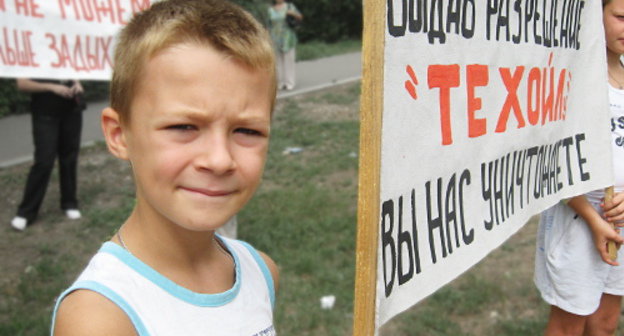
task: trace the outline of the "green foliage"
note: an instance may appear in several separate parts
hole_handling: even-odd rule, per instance
[[[239,5],[251,13],[259,21],[266,26],[268,23],[268,11],[267,11],[269,4],[268,0],[230,0]]]
[[[15,79],[4,78],[0,80],[0,118],[3,117],[14,114],[29,113],[30,94],[17,91]],[[82,84],[85,90],[85,97],[87,101],[103,100],[108,98],[108,81],[81,81]]]
[[[304,21],[298,32],[298,36],[301,42],[314,41],[321,41],[329,43],[335,42],[347,39],[360,39],[362,27],[362,1],[356,0],[344,0],[340,1],[332,0],[296,0],[292,1],[304,16]]]
[[[109,81],[81,81],[81,85],[82,84],[85,91],[85,100],[90,101],[107,100],[109,96]]]
[[[320,41],[330,43],[348,39],[360,39],[362,26],[362,1],[354,0],[344,0],[340,1],[330,0],[291,0],[304,16],[304,20],[303,24],[298,31],[298,35],[300,42]],[[231,0],[240,5],[251,13],[261,22],[266,25],[268,24],[268,7],[273,2],[270,0]]]
[[[28,112],[29,96],[26,94],[18,92],[15,83],[15,79],[8,79],[4,78],[0,80],[0,118],[11,114]]]

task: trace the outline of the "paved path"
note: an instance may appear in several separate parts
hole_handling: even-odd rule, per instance
[[[358,80],[361,76],[361,53],[357,52],[315,60],[296,63],[298,86],[292,91],[278,92],[278,99],[292,96]],[[30,115],[11,116],[0,119],[0,168],[14,165],[32,160],[33,147],[31,134]],[[103,140],[99,122],[100,111],[106,106],[108,102],[91,102],[84,114],[82,137],[82,145],[87,145]]]

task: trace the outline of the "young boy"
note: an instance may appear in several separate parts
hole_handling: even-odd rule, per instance
[[[136,207],[111,241],[105,243],[73,285],[59,297],[54,313],[52,335],[275,335],[271,312],[278,280],[277,266],[269,257],[245,243],[216,236],[214,232],[243,207],[253,194],[261,178],[268,146],[271,114],[276,92],[272,46],[267,33],[249,14],[225,0],[170,0],[156,3],[148,10],[134,17],[121,33],[116,49],[113,79],[111,83],[111,107],[102,111],[102,126],[110,153],[131,163],[136,187]]]

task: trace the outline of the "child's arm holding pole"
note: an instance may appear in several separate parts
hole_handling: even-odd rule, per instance
[[[615,193],[613,187],[605,188],[605,197],[604,201],[602,205],[603,215],[604,219],[611,224],[615,231],[619,233],[620,228],[624,227],[624,193],[621,192]],[[620,243],[616,242],[615,246],[615,250],[619,249]],[[612,252],[617,254],[617,252],[615,251]]]
[[[624,240],[613,228],[609,222],[607,222],[589,202],[583,194],[570,199],[567,203],[580,217],[584,219],[591,231],[595,247],[599,253],[604,262],[617,267],[618,263],[614,259],[610,258],[607,247],[609,241],[613,241],[618,244],[622,244]]]
[[[609,259],[613,261],[616,261],[617,257],[617,251],[619,247],[619,243],[616,247],[616,245],[615,241],[611,240],[609,240],[607,244],[607,250],[609,255]],[[609,187],[605,188],[605,194],[604,201],[605,199],[605,204],[609,204],[613,203],[613,196],[614,190],[613,185]],[[615,224],[611,222],[610,221],[611,227],[615,229]]]

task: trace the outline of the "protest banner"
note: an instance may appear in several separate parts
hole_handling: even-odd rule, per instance
[[[534,215],[564,198],[607,186],[612,182],[605,48],[600,1],[558,0],[368,0],[364,2],[364,66],[362,92],[361,150],[354,334],[371,336],[377,327],[434,292],[470,268],[521,228]],[[366,292],[375,286],[375,293]]]
[[[115,34],[125,25],[133,14],[145,9],[151,5],[151,0],[0,0],[0,77],[10,77],[109,80],[111,74]]]

